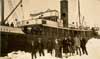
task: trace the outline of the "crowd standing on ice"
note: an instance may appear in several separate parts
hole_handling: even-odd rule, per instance
[[[84,54],[88,55],[88,53],[86,49],[86,44],[88,40],[88,39],[84,37],[85,38],[81,37],[79,36],[81,35],[77,35],[73,37],[69,36],[67,36],[63,38],[58,38],[60,37],[55,38],[55,40],[52,40],[52,38],[48,39],[48,42],[46,43],[44,43],[42,38],[38,38],[37,40],[32,40],[32,46],[31,44],[32,48],[31,53],[32,59],[35,57],[36,58],[37,58],[36,54],[38,51],[40,56],[45,56],[44,50],[46,49],[48,53],[50,53],[52,57],[53,51],[54,49],[55,51],[55,57],[62,58],[62,53],[63,53],[67,56],[65,57],[69,57],[66,55],[69,54],[69,56],[72,56],[76,54],[82,56],[80,55]]]

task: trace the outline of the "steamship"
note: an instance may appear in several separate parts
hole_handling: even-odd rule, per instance
[[[30,51],[31,50],[30,45],[31,47],[31,41],[34,40],[35,40],[40,37],[41,39],[42,37],[45,43],[48,39],[50,39],[54,40],[57,37],[62,38],[68,36],[66,35],[71,35],[69,36],[73,37],[77,34],[82,35],[80,36],[89,38],[93,35],[90,34],[92,34],[92,30],[90,29],[80,27],[78,28],[72,27],[68,27],[68,0],[61,0],[60,3],[61,19],[59,19],[58,11],[56,10],[51,10],[49,9],[43,12],[41,12],[34,14],[30,14],[30,15],[32,18],[28,20],[25,20],[17,22],[17,26],[15,28],[13,24],[10,26],[7,24],[5,24],[6,21],[12,14],[22,2],[22,0],[20,0],[20,1],[8,16],[5,20],[4,17],[4,0],[1,0],[1,19],[0,34],[1,39],[0,40],[1,44],[0,42],[0,52],[1,56],[3,56],[10,52],[20,50],[26,51]],[[34,18],[35,17],[37,18]]]

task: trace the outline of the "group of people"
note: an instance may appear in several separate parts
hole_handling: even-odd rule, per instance
[[[55,50],[55,57],[62,58],[62,53],[63,53],[67,54],[65,55],[70,54],[70,56],[73,55],[78,54],[76,55],[80,55],[84,54],[88,55],[88,53],[86,49],[86,46],[87,40],[88,39],[77,36],[74,37],[68,36],[61,39],[62,38],[56,38],[53,40],[52,38],[48,39],[46,43],[44,41],[42,38],[38,38],[38,39],[34,41],[33,39],[32,44],[32,51],[31,56],[32,54],[32,59],[33,59],[33,55],[36,59],[37,58],[36,54],[38,51],[40,56],[42,56],[40,55],[45,56],[44,50],[46,49],[49,54],[50,52],[51,56],[53,54],[53,50]]]
[[[68,38],[65,38],[63,41],[63,52],[66,53],[70,53],[70,55],[74,55],[76,51],[76,54],[81,56],[83,54],[81,53],[88,55],[88,53],[86,49],[86,47],[87,39],[85,38],[79,37],[81,36],[76,36],[72,38],[73,37],[68,36]],[[82,49],[82,53],[81,51]]]

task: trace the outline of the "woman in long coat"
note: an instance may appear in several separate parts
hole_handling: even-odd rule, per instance
[[[82,55],[81,54],[80,46],[81,44],[79,37],[77,36],[76,36],[74,38],[74,46],[77,53],[78,54]],[[79,52],[78,53],[78,51],[79,51]]]
[[[62,44],[60,40],[61,39],[56,39],[55,42],[55,57],[57,57],[61,58],[62,56]]]

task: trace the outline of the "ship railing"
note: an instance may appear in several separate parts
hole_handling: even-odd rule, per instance
[[[18,22],[17,25],[18,27],[22,27],[32,25],[36,25],[41,24],[46,26],[55,27],[59,27],[59,26],[63,27],[63,23],[60,21],[54,21],[50,20],[46,19],[48,20],[44,19],[32,19],[30,20],[26,20]]]
[[[21,28],[10,27],[6,26],[0,26],[0,32],[6,32],[17,33],[24,34],[24,31],[23,33]]]

